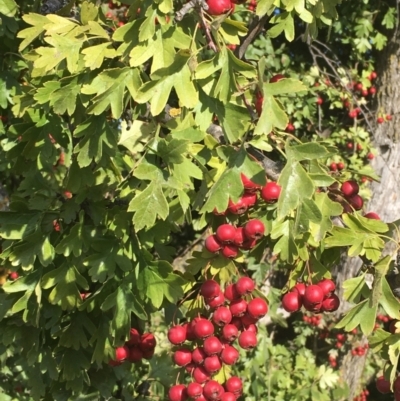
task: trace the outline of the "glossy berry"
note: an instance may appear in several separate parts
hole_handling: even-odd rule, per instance
[[[218,308],[218,307],[223,305],[225,301],[225,298],[223,293],[221,291],[218,296],[212,299],[206,299],[205,301],[207,305],[208,305],[212,308]]]
[[[203,348],[205,353],[209,356],[220,354],[222,350],[222,344],[220,340],[216,337],[214,336],[213,336],[206,338],[203,344]]]
[[[205,319],[200,319],[195,325],[193,329],[194,333],[198,339],[204,339],[210,336],[214,333],[214,327],[213,325],[209,320]]]
[[[373,212],[369,212],[365,214],[364,217],[370,219],[380,220],[380,216],[377,213]]]
[[[317,285],[321,287],[324,293],[324,296],[327,297],[329,296],[335,291],[336,287],[335,283],[332,280],[328,279],[324,279],[317,283]]]
[[[304,297],[304,303],[317,304],[321,303],[324,297],[324,293],[322,289],[322,288],[317,285],[311,285],[306,287]]]
[[[206,382],[206,381],[210,379],[210,374],[201,366],[199,366],[195,368],[193,372],[193,377],[194,381],[201,384]]]
[[[215,16],[223,14],[228,12],[232,7],[231,1],[229,0],[207,0],[206,2],[209,8],[206,10],[209,15]]]
[[[233,244],[227,244],[225,245],[224,245],[221,251],[221,253],[225,258],[232,259],[236,257],[237,257],[239,250],[237,246]]]
[[[253,239],[259,239],[263,237],[265,231],[265,227],[263,223],[259,220],[258,219],[254,219],[247,222],[247,223],[244,227],[244,232],[246,236],[247,237]]]
[[[122,361],[126,359],[128,357],[129,353],[129,348],[126,346],[122,347],[120,347],[116,348],[115,353],[115,360],[118,361]]]
[[[337,164],[334,162],[332,162],[329,167],[330,169],[330,171],[337,171],[338,167],[337,169]]]
[[[282,301],[282,306],[286,311],[290,313],[298,311],[301,307],[302,305],[299,298],[299,294],[295,292],[288,292],[283,296]]]
[[[250,192],[244,194],[241,199],[247,206],[249,208],[253,207],[256,203],[257,199],[257,194]]]
[[[238,317],[242,316],[246,313],[247,307],[247,302],[243,299],[238,299],[240,300],[235,300],[230,303],[229,307],[232,314],[232,316]]]
[[[225,387],[227,392],[230,392],[236,395],[241,394],[241,393],[243,389],[243,385],[242,381],[239,377],[235,376],[231,376],[225,383]]]
[[[322,311],[331,312],[335,311],[339,308],[340,304],[340,301],[337,295],[335,294],[331,294],[330,296],[323,300],[321,309]]]
[[[231,200],[229,200],[228,207],[228,211],[233,214],[238,215],[240,215],[246,212],[249,206],[243,198],[241,198],[238,200],[239,201],[235,203]]]
[[[224,392],[225,392],[223,387],[218,382],[214,380],[210,380],[204,385],[203,390],[203,394],[207,400],[211,401],[218,400],[220,399]]]
[[[238,360],[239,358],[239,352],[237,349],[230,345],[225,345],[224,349],[222,351],[220,356],[221,360],[224,364],[231,365],[235,364]]]
[[[205,241],[205,247],[207,250],[208,251],[212,253],[218,253],[222,246],[221,242],[217,239],[216,235],[211,235],[207,237]]]
[[[201,287],[200,292],[203,297],[207,299],[212,299],[216,297],[220,294],[221,290],[221,289],[218,283],[214,280],[211,279],[204,282]]]
[[[337,168],[340,172],[341,171],[345,168],[345,164],[343,162],[339,162],[338,164],[337,162]]]
[[[347,198],[347,199],[349,203],[355,210],[359,210],[362,209],[363,205],[363,199],[357,194],[352,196]]]
[[[390,393],[390,381],[386,380],[383,375],[381,376],[379,376],[376,380],[376,387],[378,391],[382,394],[385,394]]]
[[[174,345],[179,345],[186,341],[186,337],[187,331],[185,327],[181,326],[175,326],[171,328],[170,328],[167,335],[170,342]]]
[[[156,340],[153,334],[151,333],[144,333],[141,337],[141,338],[139,346],[142,350],[153,350],[156,346]]]
[[[247,313],[252,317],[255,319],[259,319],[266,315],[268,311],[268,306],[264,299],[260,298],[254,298],[248,303],[247,308]]]
[[[246,238],[243,227],[238,227],[236,230],[235,238],[234,239],[233,244],[237,246],[237,247],[241,247],[245,241],[246,239]]]
[[[377,119],[377,123],[380,124],[382,124],[384,122],[384,118],[382,117],[378,117]]]
[[[305,291],[307,287],[305,284],[306,283],[297,283],[292,289],[291,291],[296,292],[299,294],[301,300],[304,297]]]
[[[232,243],[234,240],[236,232],[236,228],[233,226],[229,224],[223,224],[217,228],[216,233],[216,237],[222,244]]]
[[[235,286],[235,289],[237,293],[241,296],[248,294],[250,294],[255,288],[255,283],[251,278],[247,277],[243,277],[239,278]]]
[[[277,74],[275,75],[271,78],[270,77],[269,83],[274,83],[278,82],[286,77],[282,74]]]
[[[128,360],[132,363],[140,362],[143,357],[143,352],[140,348],[136,347],[132,347],[129,351]]]
[[[225,392],[222,396],[220,400],[221,401],[236,401],[237,399],[236,395],[230,392]]]
[[[252,181],[246,176],[242,173],[241,174],[241,179],[244,189],[248,192],[254,192],[261,188],[261,185],[257,184]]]
[[[203,364],[204,361],[207,356],[207,355],[205,352],[203,347],[196,347],[192,352],[192,360],[196,365],[200,365]]]
[[[269,182],[262,188],[261,193],[261,197],[268,203],[272,203],[276,202],[279,198],[281,190],[281,188],[277,183],[273,182]]]
[[[236,285],[237,284],[229,284],[225,289],[224,295],[227,300],[231,302],[232,301],[239,299],[241,296],[237,290]]]
[[[203,366],[206,372],[212,375],[219,371],[222,367],[222,363],[218,355],[213,355],[205,358]]]
[[[195,399],[196,399],[202,395],[203,393],[203,388],[199,383],[193,382],[191,383],[189,383],[187,387],[187,394],[190,398]]]
[[[221,335],[223,340],[228,342],[232,342],[236,340],[237,339],[239,335],[239,331],[237,327],[233,324],[226,324],[222,329]]]
[[[217,308],[214,313],[212,317],[213,322],[218,326],[223,326],[230,323],[232,319],[232,314],[229,308],[224,306],[220,306],[222,307]]]
[[[192,352],[187,348],[181,348],[177,350],[176,350],[173,356],[173,359],[176,365],[181,366],[185,366],[192,362]]]
[[[251,325],[257,323],[258,321],[262,316],[260,316],[260,318],[252,316],[247,309],[246,315],[241,316],[241,320],[243,325],[246,329]]]
[[[9,273],[9,276],[8,276],[10,280],[15,280],[19,278],[19,276],[18,272],[14,272],[16,271]]]
[[[141,338],[140,334],[137,329],[133,328],[131,328],[130,331],[130,339],[127,341],[127,345],[130,346],[139,345]]]
[[[238,340],[240,347],[247,350],[250,349],[254,348],[257,344],[257,337],[255,333],[247,330],[248,331],[243,331],[239,336]]]
[[[341,191],[344,195],[346,197],[350,197],[358,193],[359,189],[358,183],[352,180],[348,180],[350,181],[345,181],[341,186]]]
[[[184,401],[188,399],[187,390],[186,391],[186,386],[182,384],[172,386],[169,390],[168,395],[170,401]]]

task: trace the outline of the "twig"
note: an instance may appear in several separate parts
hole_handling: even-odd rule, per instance
[[[202,10],[208,10],[209,7],[205,0],[190,0],[189,2],[184,5],[183,6],[180,10],[176,12],[175,19],[177,21],[181,21],[185,15],[189,12],[194,8],[198,8]]]
[[[283,168],[282,163],[271,160],[260,151],[250,145],[245,145],[246,149],[248,153],[255,157],[262,165],[267,176],[272,180],[277,181],[281,172]]]

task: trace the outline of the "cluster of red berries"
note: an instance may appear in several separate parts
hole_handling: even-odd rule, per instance
[[[268,305],[263,298],[256,297],[247,301],[245,297],[249,297],[255,288],[255,284],[253,280],[247,277],[241,277],[236,283],[228,285],[223,292],[218,283],[211,279],[204,282],[199,292],[212,312],[210,318],[198,317],[182,325],[175,325],[168,330],[168,338],[171,343],[176,346],[173,356],[175,364],[184,368],[191,376],[193,380],[189,385],[178,384],[171,387],[169,391],[169,401],[183,401],[189,398],[199,401],[234,401],[241,395],[243,386],[241,379],[235,376],[229,378],[223,385],[212,379],[212,376],[218,373],[224,365],[233,365],[238,361],[239,352],[232,344],[237,340],[240,347],[246,350],[254,348],[257,344],[257,321],[267,313]],[[191,344],[184,345],[185,341]],[[229,305],[224,304],[228,301]]]
[[[325,312],[332,312],[338,309],[340,302],[338,297],[334,292],[336,288],[335,283],[329,279],[324,279],[316,284],[308,285],[304,283],[298,283],[287,293],[282,297],[282,306],[286,311],[291,313],[294,312],[299,311],[302,306],[308,311],[316,313]]]
[[[363,206],[363,200],[360,195],[358,195],[359,190],[359,186],[355,180],[349,180],[342,183],[340,190],[347,202],[342,203],[345,212],[350,213],[352,212],[351,206],[356,210],[361,210]]]
[[[255,0],[250,0],[250,1],[247,7],[249,9],[247,10],[253,11],[255,10],[257,5],[257,1]]]
[[[303,315],[303,321],[315,327],[319,326],[322,318],[322,315],[315,315],[313,316]]]
[[[376,387],[378,391],[382,394],[387,394],[391,392],[391,390],[390,381],[385,379],[384,375],[380,376],[376,379]],[[394,395],[395,401],[400,401],[400,376],[398,376],[395,380],[393,384]]]
[[[156,345],[156,340],[153,334],[148,332],[141,335],[134,327],[130,331],[130,339],[121,347],[117,347],[115,351],[115,358],[108,363],[112,366],[117,366],[121,364],[126,360],[132,363],[136,363],[141,361],[143,359],[151,359],[154,354],[155,349]]]
[[[369,346],[367,342],[364,346],[358,346],[352,349],[351,351],[351,355],[354,356],[362,356],[366,353]]]
[[[339,163],[332,162],[329,166],[330,170],[333,171],[341,171],[345,168],[345,164],[342,162],[337,162]]]
[[[332,355],[329,355],[328,359],[329,361],[330,366],[334,368],[337,367],[337,363],[336,356]]]
[[[358,395],[353,398],[353,401],[367,401],[367,396],[369,395],[369,391],[367,389],[363,389]]]
[[[377,123],[380,124],[385,123],[383,122],[392,120],[392,116],[389,114],[385,114],[387,115],[381,115],[378,117],[377,118]]]

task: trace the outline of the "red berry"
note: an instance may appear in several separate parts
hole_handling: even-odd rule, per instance
[[[390,381],[386,380],[383,375],[381,376],[379,376],[376,380],[376,386],[378,391],[383,394],[386,394],[390,392]]]
[[[257,344],[257,338],[256,333],[246,330],[248,331],[243,331],[239,336],[238,340],[240,347],[247,350],[250,349],[254,348]]]
[[[204,352],[208,355],[206,356],[211,356],[216,355],[221,353],[222,349],[222,344],[220,340],[216,337],[215,336],[211,336],[204,340],[203,346]]]
[[[143,351],[148,350],[153,350],[156,346],[156,340],[153,334],[151,333],[145,333],[141,336],[141,340],[139,346]]]
[[[275,83],[285,78],[286,77],[282,74],[277,74],[273,76],[269,81],[269,83]]]
[[[299,298],[299,294],[295,292],[288,292],[283,296],[282,301],[282,306],[286,311],[291,313],[294,312],[298,311],[301,307],[302,305]]]
[[[218,253],[219,251],[222,247],[222,245],[215,235],[211,235],[207,237],[205,241],[205,247],[209,252],[214,253]]]
[[[122,347],[120,347],[116,348],[115,353],[115,360],[118,361],[122,361],[126,359],[128,357],[129,353],[129,348],[126,346]]]
[[[221,243],[225,244],[233,242],[235,237],[236,232],[236,228],[233,226],[229,224],[223,224],[217,228],[216,233],[216,237]]]
[[[218,326],[223,326],[230,323],[232,319],[232,314],[229,308],[224,306],[222,306],[215,310],[215,311],[212,317],[213,322]]]
[[[223,341],[232,342],[237,339],[239,335],[239,331],[237,327],[233,324],[227,324],[222,328],[222,332],[221,332]]]
[[[10,272],[9,275],[9,279],[11,280],[15,280],[19,278],[19,274],[18,273],[14,271],[15,272]]]
[[[250,294],[255,288],[255,283],[251,278],[247,277],[240,277],[235,286],[235,289],[237,293],[241,296],[248,294]]]
[[[218,296],[212,299],[207,299],[205,300],[206,304],[210,306],[212,308],[217,308],[225,303],[225,299],[224,295],[221,291]]]
[[[372,80],[377,78],[377,74],[374,70],[372,73],[371,71],[370,77]]]
[[[230,392],[236,395],[241,394],[243,389],[243,385],[242,381],[239,377],[235,376],[231,376],[225,383],[225,387],[227,392]]]
[[[333,162],[332,162],[329,167],[331,171],[337,171],[338,167],[337,169],[337,164]]]
[[[210,336],[214,333],[214,327],[212,323],[209,320],[205,319],[200,319],[195,325],[193,329],[193,331],[197,338],[202,339],[204,339]]]
[[[321,303],[324,297],[324,293],[322,289],[322,288],[317,285],[311,285],[306,287],[304,297],[304,302],[307,303],[305,302],[312,304],[317,304]]]
[[[221,290],[221,289],[218,283],[214,280],[211,279],[204,282],[201,287],[200,292],[203,297],[207,299],[212,299],[216,297],[220,294]]]
[[[242,173],[241,174],[241,179],[244,189],[248,192],[254,192],[262,187],[261,186],[261,185],[255,183],[249,179]]]
[[[347,198],[347,199],[349,203],[355,210],[359,210],[362,209],[363,205],[363,199],[357,194],[352,196]]]
[[[203,364],[204,361],[207,356],[207,355],[205,352],[203,347],[196,347],[192,352],[192,360],[196,365],[200,365]]]
[[[336,287],[335,283],[332,280],[328,279],[324,279],[317,283],[317,285],[321,287],[324,293],[324,296],[327,297],[329,296],[335,291]]]
[[[322,302],[318,303],[312,303],[310,302],[306,299],[303,300],[303,305],[306,310],[311,312],[318,313],[321,311],[322,306]]]
[[[375,95],[377,90],[376,91],[376,87],[373,87],[373,86],[369,88],[369,94],[374,95]]]
[[[140,362],[143,357],[143,352],[140,348],[136,347],[132,347],[129,352],[128,359],[129,361],[133,363]]]
[[[246,239],[243,227],[238,227],[236,230],[236,232],[234,240],[234,245],[238,246],[236,247],[241,247]]]
[[[241,199],[247,206],[248,208],[252,207],[256,204],[257,198],[257,194],[250,192],[248,192],[243,195]]]
[[[305,284],[306,283],[297,283],[292,289],[291,291],[293,292],[297,292],[299,294],[300,298],[300,301],[303,298],[307,287]]]
[[[265,227],[263,223],[259,220],[257,219],[253,219],[248,222],[244,227],[244,232],[246,236],[246,237],[254,239],[259,239],[263,237],[265,231]]]
[[[207,0],[206,2],[208,6],[208,10],[206,10],[209,15],[215,16],[227,13],[232,7],[231,1],[229,0]]]
[[[348,116],[353,119],[357,118],[358,112],[357,114],[357,110],[353,109],[354,110],[349,111]]]
[[[186,341],[187,331],[186,327],[180,326],[175,326],[171,328],[170,328],[167,335],[170,342],[174,345],[179,345]]]
[[[246,315],[241,316],[241,320],[244,327],[247,329],[249,326],[258,322],[259,318],[256,318],[250,315],[247,310]]]
[[[232,301],[239,299],[241,296],[237,290],[236,285],[237,284],[229,284],[225,289],[224,295],[227,300],[231,302]]]
[[[168,393],[169,399],[171,401],[183,401],[187,400],[188,396],[187,393],[186,386],[182,384],[177,384],[179,385],[175,385],[170,388]]]
[[[277,201],[280,195],[281,189],[279,185],[274,182],[269,182],[262,188],[261,193],[261,197],[268,203],[273,203]]]
[[[389,114],[388,113],[385,117],[387,121],[388,121],[392,120],[392,116]]]
[[[344,195],[346,197],[350,197],[356,194],[358,194],[359,190],[359,186],[358,186],[357,182],[356,182],[352,180],[348,180],[350,181],[345,181],[341,186],[341,191]]]
[[[240,198],[237,203],[235,203],[230,200],[229,199],[228,207],[228,211],[232,213],[233,214],[240,215],[246,212],[249,206],[247,204],[243,198]]]
[[[228,365],[232,365],[236,363],[238,361],[239,357],[239,353],[237,349],[230,345],[225,345],[225,346],[221,353],[220,357],[223,363],[227,364]]]
[[[247,302],[243,299],[239,299],[231,302],[231,303],[229,306],[231,312],[233,317],[234,316],[239,317],[244,315],[246,313],[247,307]]]
[[[237,246],[232,244],[228,244],[224,245],[221,252],[224,257],[229,258],[235,258],[238,254],[239,251]]]
[[[244,250],[250,250],[254,248],[257,244],[257,239],[246,239],[241,247]]]
[[[352,142],[348,142],[346,145],[346,146],[349,150],[353,149],[354,146]]]
[[[323,99],[321,97],[317,97],[316,103],[319,105],[322,105],[323,103]]]
[[[220,400],[220,399],[225,391],[221,384],[214,380],[210,380],[204,385],[203,390],[203,394],[207,400],[212,401],[216,400]]]
[[[127,345],[130,346],[139,345],[141,337],[139,333],[135,328],[131,328],[130,331],[130,338],[127,342]]]
[[[230,392],[225,392],[222,396],[220,400],[221,401],[236,401],[237,399],[236,395]]]
[[[332,294],[322,302],[322,306],[321,310],[323,311],[330,312],[336,311],[339,307],[340,305],[340,301],[337,295],[336,294]]]
[[[193,382],[187,386],[187,394],[190,398],[194,399],[198,399],[203,393],[203,388],[199,383]]]
[[[382,117],[378,117],[377,119],[377,123],[380,124],[382,124],[384,122],[384,118]]]
[[[369,160],[373,160],[374,158],[374,154],[372,153],[368,153],[367,156],[368,161]]]
[[[206,381],[210,379],[210,374],[201,366],[199,366],[195,368],[193,372],[193,378],[195,381],[196,382],[201,384],[206,382]]]
[[[176,350],[173,356],[173,359],[176,365],[181,366],[185,366],[192,362],[192,352],[187,348],[181,348],[177,350]]]
[[[205,358],[204,363],[204,368],[206,372],[212,375],[219,371],[222,367],[222,363],[219,357],[220,356],[214,355],[213,356],[209,356]]]
[[[247,313],[252,317],[256,319],[259,319],[263,317],[268,311],[268,306],[264,299],[260,298],[254,298],[248,303],[247,308]]]
[[[369,212],[365,214],[364,217],[371,219],[380,220],[380,216],[377,213],[373,212]]]
[[[344,169],[345,168],[345,164],[343,162],[339,162],[338,164],[337,162],[337,169],[340,171]]]
[[[290,133],[295,131],[295,128],[293,124],[289,123],[288,123],[285,129],[286,132]]]

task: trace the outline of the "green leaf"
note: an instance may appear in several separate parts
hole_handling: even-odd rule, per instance
[[[118,144],[123,146],[129,150],[133,154],[143,149],[143,147],[138,143],[146,143],[152,138],[155,133],[156,128],[155,124],[151,122],[149,123],[138,120],[134,120],[131,125],[129,129],[123,129],[119,140]]]
[[[50,21],[46,17],[38,14],[30,13],[23,16],[23,20],[28,24],[34,27],[24,29],[18,32],[17,37],[20,38],[25,39],[20,43],[19,48],[20,53],[29,46],[40,34],[44,32],[44,26]]]
[[[134,197],[130,202],[128,208],[128,212],[135,212],[133,219],[133,223],[137,231],[146,227],[151,228],[155,223],[157,216],[164,220],[168,217],[169,209],[168,203],[161,187],[162,182],[158,181],[152,181],[146,188],[145,190]]]
[[[84,54],[85,67],[87,67],[93,70],[101,67],[103,63],[105,58],[111,59],[116,57],[118,52],[113,48],[111,43],[103,43],[98,45],[97,45],[86,48],[82,50],[82,54]]]
[[[271,233],[271,239],[279,239],[276,243],[273,250],[273,254],[279,254],[281,260],[287,261],[291,264],[297,258],[299,254],[298,250],[293,234],[294,233],[293,226],[293,220],[286,220],[273,226]]]
[[[14,0],[2,0],[0,3],[0,13],[8,17],[13,17],[16,13],[18,8],[17,5]]]
[[[308,89],[302,82],[296,79],[289,78],[285,78],[273,83],[263,83],[263,94],[269,96],[273,96],[286,94],[290,94],[300,92],[307,91]],[[320,146],[322,145],[314,144]]]
[[[363,275],[349,279],[345,280],[343,284],[343,291],[344,289],[343,296],[348,302],[352,302],[356,303],[360,301],[362,295],[368,287],[365,281],[365,273]]]
[[[352,330],[359,325],[362,331],[365,335],[369,335],[374,329],[377,310],[377,306],[371,308],[367,298],[363,301],[355,306],[336,324],[335,328],[344,328],[347,332]]]
[[[285,37],[289,42],[294,40],[295,31],[294,24],[293,12],[291,13],[287,12],[283,12],[270,19],[272,24],[276,24],[268,30],[268,36],[274,38],[278,36],[283,32],[285,33]]]
[[[284,131],[289,121],[287,115],[278,103],[273,96],[265,95],[263,99],[262,110],[261,114],[254,131],[254,135],[260,136],[264,134],[269,134],[274,128],[278,128]]]

